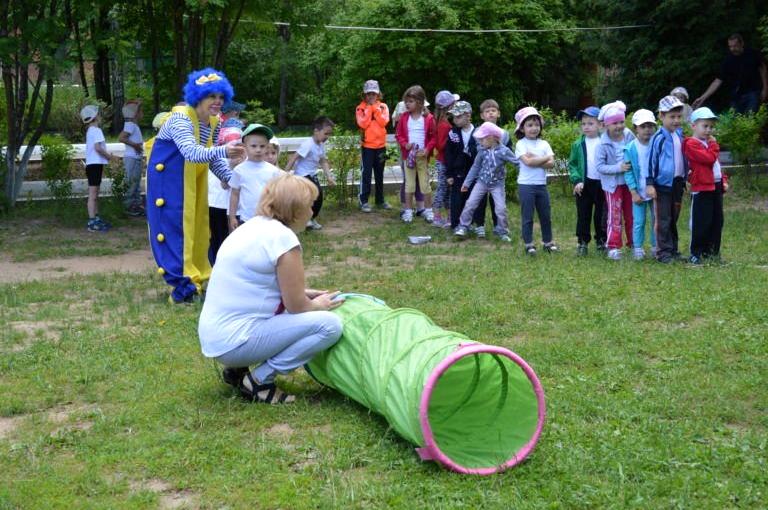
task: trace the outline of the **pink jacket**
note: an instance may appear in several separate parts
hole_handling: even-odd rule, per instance
[[[407,125],[412,116],[406,112],[400,116],[396,129],[396,139],[400,147],[402,159],[407,159],[409,151],[404,148],[409,143],[408,136],[408,129]],[[435,148],[436,144],[436,128],[433,115],[428,113],[425,118],[425,145],[424,149],[428,159],[431,157],[432,152]]]

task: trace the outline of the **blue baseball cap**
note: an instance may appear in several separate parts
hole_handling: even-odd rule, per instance
[[[584,109],[579,111],[576,116],[577,120],[581,120],[584,115],[588,116],[598,118],[600,110],[597,106],[589,106]]]
[[[692,124],[699,120],[706,119],[712,119],[717,120],[718,116],[714,114],[710,108],[706,107],[700,107],[694,111],[691,115],[690,120],[691,124]]]

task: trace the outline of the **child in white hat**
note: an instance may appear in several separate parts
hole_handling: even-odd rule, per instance
[[[144,143],[141,130],[138,125],[143,115],[141,102],[137,100],[127,101],[122,110],[125,121],[123,129],[119,135],[118,140],[125,145],[123,160],[127,188],[124,203],[127,214],[131,216],[139,216],[146,215],[141,196],[141,182],[143,170],[143,153]]]
[[[630,168],[624,174],[624,179],[632,198],[632,217],[633,223],[632,236],[633,254],[635,261],[645,258],[645,252],[643,245],[645,240],[646,218],[650,212],[650,237],[651,253],[655,256],[656,246],[655,235],[653,227],[655,217],[651,198],[646,191],[646,177],[648,173],[648,160],[651,138],[655,132],[657,126],[655,116],[650,110],[640,109],[634,113],[631,120],[634,128],[636,138],[627,145],[624,151],[624,160],[630,164]]]
[[[111,224],[101,219],[98,213],[98,197],[103,175],[104,165],[109,163],[114,156],[107,151],[104,134],[99,126],[101,118],[98,105],[87,105],[80,110],[81,119],[87,128],[86,135],[86,156],[85,160],[88,185],[88,196],[87,207],[88,215],[87,230],[91,232],[105,232],[111,228]]]

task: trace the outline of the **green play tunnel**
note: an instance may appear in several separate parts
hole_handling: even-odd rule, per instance
[[[371,296],[347,295],[345,303],[333,311],[343,319],[343,335],[333,347],[315,357],[307,367],[313,377],[383,416],[401,436],[418,446],[417,450],[422,459],[436,461],[455,471],[474,474],[491,474],[511,467],[522,461],[533,449],[541,434],[545,415],[544,394],[538,378],[524,360],[505,348],[472,342],[465,335],[441,329],[421,312],[411,309],[392,309]]]

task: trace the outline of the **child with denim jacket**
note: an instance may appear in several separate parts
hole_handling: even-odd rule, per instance
[[[646,214],[650,211],[651,225],[654,225],[655,217],[651,199],[646,192],[646,178],[648,174],[648,168],[649,142],[656,129],[656,121],[653,113],[646,109],[639,109],[632,115],[632,123],[635,129],[636,138],[626,146],[624,153],[624,160],[630,163],[630,168],[624,173],[624,178],[632,198],[632,218],[633,224],[632,235],[633,255],[635,260],[641,260],[646,256],[643,246],[645,239]],[[650,241],[651,247],[651,253],[655,256],[656,247],[655,234],[651,227]]]

